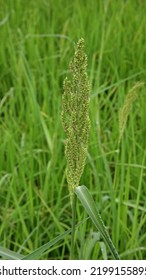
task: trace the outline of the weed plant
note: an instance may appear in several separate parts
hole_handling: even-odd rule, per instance
[[[146,48],[145,44],[146,30],[146,2],[138,0],[120,1],[106,1],[100,0],[83,1],[53,0],[33,1],[17,0],[5,1],[1,0],[0,5],[0,113],[0,249],[1,258],[25,258],[54,259],[69,259],[71,250],[70,238],[72,223],[72,214],[65,170],[66,166],[66,160],[64,154],[64,147],[65,135],[63,131],[60,116],[62,109],[63,80],[69,75],[68,64],[74,53],[74,43],[83,37],[86,43],[86,52],[88,59],[88,75],[91,86],[90,101],[90,120],[91,124],[86,164],[80,184],[87,186],[105,223],[110,236],[119,254],[121,259],[146,259],[146,201],[145,172],[146,168],[145,139],[146,132],[145,85],[136,88],[136,98],[128,112],[124,132],[119,137],[119,114],[125,103],[126,97],[133,87],[145,80],[146,62]],[[78,201],[76,209],[76,228],[74,238],[74,258],[79,259],[113,259],[111,253],[99,232],[83,210],[83,206]]]

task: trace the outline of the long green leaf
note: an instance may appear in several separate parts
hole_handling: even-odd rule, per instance
[[[31,253],[25,256],[21,254],[16,253],[8,249],[1,247],[0,248],[0,256],[10,260],[32,260],[37,259],[45,252],[51,247],[57,243],[61,240],[66,236],[71,233],[72,229],[70,229],[66,231],[52,240],[48,242]],[[88,218],[85,218],[85,219],[78,223],[75,227],[77,227],[84,223]]]
[[[48,242],[31,253],[25,256],[23,255],[21,255],[10,250],[2,247],[0,247],[0,256],[1,256],[7,259],[12,260],[21,260],[19,259],[26,260],[32,260],[37,259],[46,251],[51,247],[57,243],[61,240],[67,235],[70,233],[71,233],[72,229],[69,229],[62,234],[58,236],[52,240]]]
[[[19,260],[23,258],[25,256],[18,253],[16,253],[8,249],[1,247],[0,248],[0,256],[6,259],[13,260]]]
[[[84,186],[78,186],[75,191],[79,199],[84,207],[86,211],[89,215],[94,224],[101,234],[102,237],[104,241],[108,247],[114,259],[119,260],[120,258],[116,250],[115,246],[114,246],[110,237],[105,227],[102,219],[98,211],[95,203],[90,193],[86,187]]]
[[[71,229],[70,229],[66,231],[62,234],[58,236],[52,240],[48,242],[31,253],[27,255],[22,259],[24,260],[33,260],[38,258],[46,251],[51,247],[57,243],[61,240],[67,235],[70,233],[71,233]]]
[[[57,243],[61,240],[66,236],[71,233],[72,229],[68,229],[70,230],[67,230],[63,233],[52,240],[48,242],[31,253],[27,255],[22,259],[24,260],[32,260],[37,259],[45,252],[51,247]],[[85,218],[85,219],[78,223],[75,227],[77,227],[84,223],[88,218]]]

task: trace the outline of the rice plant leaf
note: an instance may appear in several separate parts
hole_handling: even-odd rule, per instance
[[[102,219],[98,211],[95,203],[90,193],[86,187],[84,186],[78,186],[75,190],[75,192],[77,196],[81,202],[84,208],[93,222],[96,227],[100,233],[105,243],[109,249],[114,259],[119,260],[120,258],[116,249],[106,229]]]
[[[17,253],[5,248],[1,247],[0,248],[0,256],[4,258],[4,259],[13,260],[19,260],[23,258],[24,256],[24,255]]]

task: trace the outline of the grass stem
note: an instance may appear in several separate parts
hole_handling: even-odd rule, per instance
[[[77,198],[75,194],[74,194],[72,206],[72,227],[71,242],[71,254],[70,259],[73,260],[74,258],[74,253],[75,241],[74,243],[75,239],[75,232],[76,216],[76,202]]]

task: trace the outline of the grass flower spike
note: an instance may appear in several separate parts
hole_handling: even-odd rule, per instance
[[[71,75],[71,79],[66,78],[64,81],[64,92],[62,100],[62,123],[67,136],[65,143],[65,152],[67,163],[67,179],[69,187],[71,199],[72,200],[74,190],[79,184],[80,179],[84,169],[88,144],[89,130],[90,126],[89,113],[89,97],[90,87],[86,70],[87,66],[87,57],[84,51],[84,40],[80,39],[77,44],[73,61],[70,64]]]
[[[120,109],[119,114],[119,145],[120,143],[125,130],[126,125],[128,118],[129,115],[132,109],[133,104],[136,100],[138,97],[138,89],[142,87],[145,84],[142,82],[137,82],[128,93],[125,99],[123,107]]]

